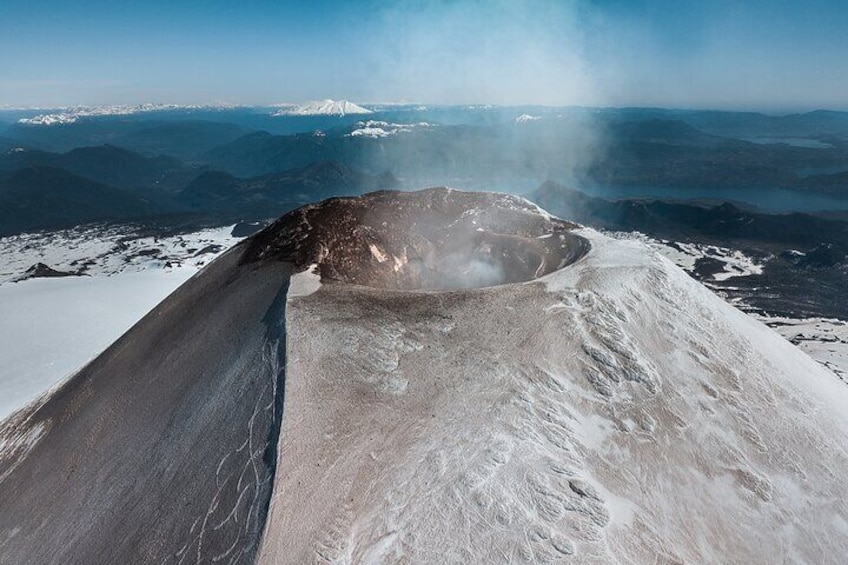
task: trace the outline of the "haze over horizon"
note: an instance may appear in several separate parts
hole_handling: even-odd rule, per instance
[[[46,0],[42,2],[6,2],[0,9],[0,91],[0,105],[45,107],[156,102],[183,104],[202,103],[266,104],[328,98],[365,102],[466,103],[668,107],[779,110],[848,109],[848,62],[842,57],[848,47],[848,7],[836,1],[820,0],[797,5],[759,0],[742,4],[727,1],[663,3],[655,0],[496,1],[426,1],[290,2],[214,0],[173,3],[164,1]]]

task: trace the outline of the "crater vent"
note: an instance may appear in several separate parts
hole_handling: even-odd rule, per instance
[[[353,198],[334,198],[290,212],[251,240],[244,257],[247,262],[274,260],[292,261],[299,270],[316,266],[323,282],[331,281],[393,290],[420,291],[467,289],[530,281],[573,263],[588,251],[589,241],[571,232],[578,226],[551,216],[529,201],[512,195],[478,192],[466,192],[443,188],[432,188],[415,192],[380,191]]]

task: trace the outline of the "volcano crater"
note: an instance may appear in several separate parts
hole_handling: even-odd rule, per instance
[[[338,282],[391,290],[424,291],[468,289],[531,281],[575,262],[589,250],[589,241],[573,232],[577,225],[551,216],[527,200],[511,195],[460,191],[444,188],[433,188],[415,192],[381,191],[354,198],[334,198],[290,212],[252,240],[244,256],[247,262],[277,260],[292,262],[299,270],[314,268],[324,282]]]

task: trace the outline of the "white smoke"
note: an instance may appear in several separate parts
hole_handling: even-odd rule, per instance
[[[442,276],[438,283],[438,288],[448,290],[456,290],[496,286],[504,283],[506,279],[503,265],[491,258],[486,258],[464,253],[448,255],[440,261],[439,271]]]
[[[574,2],[564,1],[557,2],[494,0],[477,0],[465,2],[397,2],[381,11],[380,26],[373,44],[372,63],[375,69],[374,97],[393,96],[397,99],[430,103],[579,105],[598,104],[594,82],[584,63],[582,35]]]

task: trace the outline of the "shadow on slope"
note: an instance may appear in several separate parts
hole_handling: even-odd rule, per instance
[[[276,461],[277,437],[280,430],[285,363],[285,300],[291,268],[283,262],[238,265],[245,247],[239,245],[185,284],[104,352],[51,395],[12,416],[0,428],[0,563],[167,563],[224,560],[229,563],[253,563],[265,520]]]

